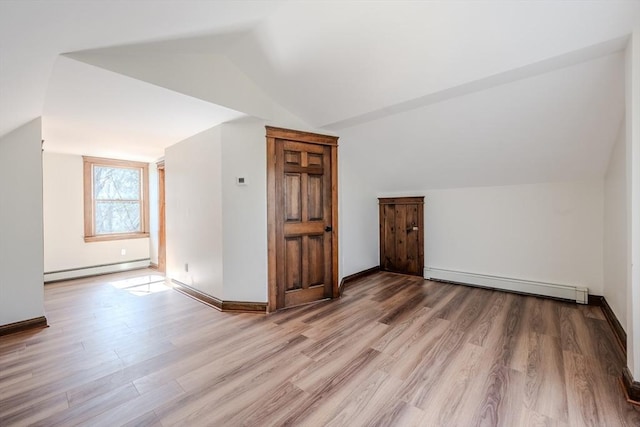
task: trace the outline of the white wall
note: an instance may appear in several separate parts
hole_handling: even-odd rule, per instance
[[[425,222],[425,267],[568,285],[588,287],[590,293],[601,295],[603,290],[602,253],[603,188],[601,180],[583,182],[538,184],[497,187],[485,187],[430,191],[426,191]]]
[[[614,313],[624,329],[627,330],[627,266],[628,262],[627,247],[628,236],[627,231],[627,211],[625,137],[625,126],[623,121],[620,127],[618,138],[612,151],[604,183],[604,216],[603,273],[604,277],[603,286],[603,294]]]
[[[547,182],[564,182],[602,179],[620,122],[624,115],[623,60],[619,53],[565,68],[392,115],[339,131],[340,155],[349,169],[354,166],[351,157],[358,163],[363,162],[377,173],[371,174],[364,171],[379,191],[390,191],[513,185]]]
[[[193,287],[207,294],[219,298],[223,297],[222,196],[222,183],[221,132],[220,127],[214,127],[165,149],[165,200],[167,255],[167,276]],[[184,267],[188,262],[188,272]]]
[[[208,101],[219,107],[216,115],[223,114],[224,120],[232,120],[241,116],[241,112],[254,117],[278,121],[280,125],[293,126],[307,126],[304,122],[278,104],[229,59],[225,56],[209,52],[205,54],[189,53],[174,54],[171,61],[167,61],[167,54],[136,51],[133,56],[127,47],[110,48],[108,55],[91,51],[66,54],[71,58],[140,80],[203,100]]]
[[[425,267],[518,279],[587,287],[590,293],[601,295],[603,291],[602,252],[603,226],[603,186],[601,180],[572,183],[556,183],[492,187],[477,187],[456,189],[386,193],[379,193],[360,205],[355,212],[345,212],[343,222],[348,224],[360,221],[358,228],[344,227],[343,246],[346,251],[344,276],[378,264],[378,218],[377,197],[412,195],[425,195]],[[345,198],[354,193],[359,193],[359,187],[354,189],[345,188]],[[361,252],[349,250],[356,247],[369,248]]]
[[[341,198],[341,258],[343,266],[341,275],[345,276],[379,264],[378,239],[379,235],[377,197],[407,195],[425,195],[425,266],[464,272],[587,287],[591,293],[602,295],[603,287],[602,257],[603,219],[603,183],[598,179],[575,182],[501,186],[471,187],[435,190],[429,188],[431,182],[416,179],[407,184],[407,178],[416,176],[413,169],[404,168],[402,161],[407,155],[387,155],[383,162],[364,154],[378,148],[369,138],[359,138],[361,131],[346,132],[340,146],[341,170],[340,184]],[[425,159],[425,164],[430,164],[427,150],[411,154]],[[399,183],[395,192],[387,190],[390,182]]]
[[[379,233],[379,226],[377,196],[372,184],[371,176],[373,172],[369,170],[368,163],[361,153],[357,152],[357,145],[351,141],[343,142],[339,141],[338,159],[339,171],[339,227],[339,273],[340,280],[344,277],[370,268],[379,265],[379,251],[378,247]]]
[[[83,167],[83,156],[44,152],[43,157],[43,168],[44,260],[44,272],[50,272],[138,260],[149,258],[149,239],[145,238],[96,242],[84,242]],[[123,248],[126,253],[122,255]]]
[[[636,382],[640,379],[640,30],[633,33],[625,52],[625,98],[626,104],[625,127],[627,198],[627,233],[630,237],[627,241],[627,284],[627,365]]]
[[[36,318],[44,315],[43,296],[43,240],[41,126],[41,119],[37,118],[10,133],[0,139],[0,325]]]
[[[165,154],[167,253],[167,276],[222,300],[234,301],[267,302],[267,236],[266,213],[266,146],[264,122],[259,120],[243,119],[220,125],[168,148]],[[245,177],[246,186],[236,185],[236,177]],[[189,263],[189,272],[184,271],[184,263]]]
[[[264,122],[259,120],[243,119],[221,125],[222,137],[222,191],[223,225],[224,300],[235,301],[267,302],[267,246],[266,143]],[[245,177],[246,185],[239,187],[236,183],[236,177]]]

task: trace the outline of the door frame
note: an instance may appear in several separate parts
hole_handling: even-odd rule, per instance
[[[268,257],[268,301],[267,312],[273,312],[277,310],[277,270],[276,247],[277,232],[276,227],[277,216],[276,191],[276,148],[277,140],[283,140],[329,146],[331,147],[331,205],[332,269],[332,298],[339,298],[338,279],[339,270],[338,245],[338,167],[337,163],[338,137],[275,127],[266,126],[267,160],[267,223]]]
[[[156,162],[158,178],[158,272],[166,273],[166,228],[165,205],[165,165],[164,160]]]

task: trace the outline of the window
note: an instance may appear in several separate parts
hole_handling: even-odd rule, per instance
[[[91,157],[84,156],[84,196],[85,242],[96,241],[149,237],[148,222],[148,165],[144,163]]]

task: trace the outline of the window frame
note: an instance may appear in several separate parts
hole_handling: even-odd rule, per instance
[[[143,238],[147,238],[150,236],[149,229],[149,177],[148,164],[143,162],[139,162],[87,156],[83,156],[84,211],[84,242],[90,242],[120,240]],[[139,169],[141,173],[141,197],[140,201],[141,213],[141,231],[137,232],[120,233],[100,234],[95,234],[95,206],[93,178],[93,170],[94,166],[100,166],[118,168]]]

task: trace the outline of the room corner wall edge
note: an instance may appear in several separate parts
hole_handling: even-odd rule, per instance
[[[628,367],[624,367],[622,374],[622,379],[621,379],[624,391],[628,402],[640,406],[640,382],[634,380],[633,376]]]
[[[363,270],[344,277],[342,279],[339,286],[339,294],[342,295],[344,289],[350,285],[354,282],[358,280],[376,273],[380,271],[380,266],[375,266],[368,269]]]
[[[599,306],[601,309],[616,338],[616,340],[620,346],[623,353],[626,357],[627,351],[626,343],[627,337],[626,333],[617,317],[611,308],[604,296],[594,295],[589,295],[589,305]],[[640,382],[634,380],[633,375],[626,365],[622,371],[620,379],[621,384],[627,400],[629,403],[640,406]]]
[[[267,313],[267,302],[261,302],[229,301],[225,301],[202,292],[194,288],[175,279],[170,279],[173,285],[173,289],[202,303],[223,312],[237,312],[260,313]]]
[[[626,354],[626,333],[613,311],[604,297],[597,295],[589,295],[587,288],[583,288],[539,282],[527,281],[493,276],[489,276],[432,268],[424,268],[424,279],[497,289],[512,292],[529,294],[557,299],[574,300],[578,303],[592,305],[601,307],[603,314],[624,354]],[[635,405],[640,406],[640,382],[635,380],[629,369],[625,366],[622,371],[620,381],[628,402]]]
[[[627,348],[626,344],[627,340],[627,335],[619,320],[604,296],[596,295],[589,295],[589,305],[597,306],[600,307],[608,323],[613,331],[617,341],[626,356]]]
[[[464,272],[428,267],[424,268],[424,278],[428,280],[435,280],[449,282],[495,289],[519,293],[536,295],[559,299],[575,301],[577,303],[584,304],[588,304],[588,289],[584,287],[580,287],[533,281]]]
[[[41,316],[39,317],[25,320],[4,325],[0,325],[0,337],[11,334],[37,329],[47,328],[49,326],[47,320],[45,316]]]

